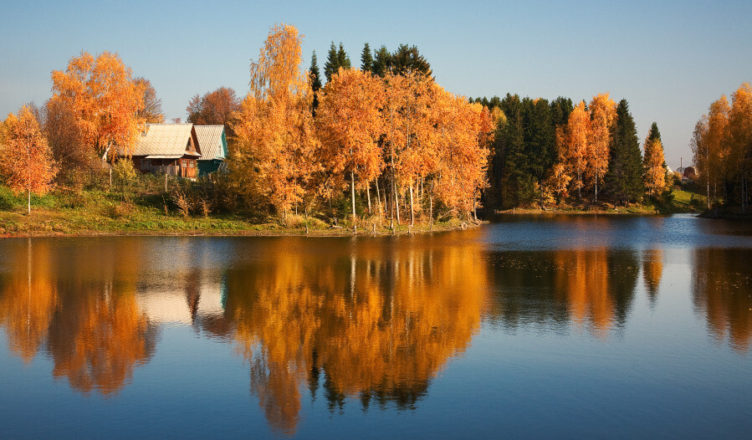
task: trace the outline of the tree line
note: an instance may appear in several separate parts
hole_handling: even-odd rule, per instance
[[[696,124],[691,143],[700,182],[704,188],[707,196],[707,207],[721,203],[726,205],[739,207],[744,214],[752,201],[752,194],[749,187],[752,176],[752,86],[748,83],[743,83],[731,96],[731,103],[724,94],[710,105],[708,112]]]
[[[666,196],[673,181],[664,162],[662,142],[657,124],[653,123],[644,142],[644,155],[641,151],[635,125],[626,100],[616,103],[606,93],[594,96],[589,103],[582,101],[574,105],[570,98],[560,97],[550,101],[540,98],[535,99],[509,94],[503,97],[469,99],[499,113],[491,149],[489,168],[489,188],[484,194],[483,203],[490,209],[571,204],[582,205],[608,201],[619,204],[638,203],[651,198],[656,199]]]

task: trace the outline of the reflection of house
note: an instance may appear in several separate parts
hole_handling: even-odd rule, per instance
[[[136,294],[139,310],[144,313],[152,324],[168,324],[166,323],[192,325],[196,319],[206,319],[223,315],[221,285],[216,282],[207,282],[194,285],[177,286],[157,285],[147,286]]]
[[[132,159],[136,168],[143,172],[159,172],[187,178],[196,178],[198,174],[197,159],[201,157],[201,150],[193,124],[147,124],[143,132],[139,135],[132,155]]]
[[[198,160],[199,175],[202,176],[218,170],[222,165],[227,155],[227,142],[224,127],[223,125],[196,125],[194,126],[202,155]]]

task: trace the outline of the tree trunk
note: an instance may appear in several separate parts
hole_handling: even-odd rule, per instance
[[[595,193],[595,197],[594,200],[596,204],[598,200],[598,176],[596,173],[595,178],[595,185],[594,189]]]
[[[351,193],[352,209],[352,213],[353,231],[357,230],[356,229],[356,221],[355,200],[355,193],[354,176],[354,172],[355,171],[351,170]]]
[[[708,174],[706,178],[706,201],[707,209],[710,209],[711,204],[710,201],[710,174],[708,171]]]
[[[383,207],[381,201],[380,191],[379,186],[379,179],[377,178],[375,182],[377,199],[378,204],[379,208],[379,214],[383,214]]]
[[[414,227],[414,215],[413,194],[413,184],[411,183],[409,187],[410,197],[410,225]]]
[[[30,215],[31,209],[30,199],[31,193],[30,189],[28,189],[27,208],[27,214]]]
[[[367,199],[367,203],[368,211],[369,215],[372,215],[372,210],[370,192],[370,182],[366,187]]]
[[[395,208],[397,224],[399,225],[401,224],[400,215],[399,197],[399,193],[396,189],[396,186],[395,188]]]
[[[473,215],[474,219],[477,223],[478,220],[477,215],[477,207],[475,199],[473,202]]]
[[[167,193],[168,191],[168,175],[165,169],[164,165],[161,167],[163,168],[164,176],[164,192]]]
[[[433,191],[429,192],[429,221],[430,229],[432,229],[433,223],[433,205],[432,200],[433,200],[432,196],[432,192]]]

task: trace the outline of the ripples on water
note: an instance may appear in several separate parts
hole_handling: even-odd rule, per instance
[[[515,437],[559,436],[738,436],[752,428],[752,389],[750,351],[752,340],[752,227],[747,224],[705,220],[692,217],[510,217],[478,230],[403,238],[181,238],[133,237],[0,240],[0,438],[164,437],[331,436],[437,438],[495,437],[502,433]]]

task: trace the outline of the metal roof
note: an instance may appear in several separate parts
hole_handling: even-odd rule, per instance
[[[138,135],[135,147],[132,153],[133,156],[175,156],[180,157],[186,154],[193,155],[195,154],[186,151],[193,127],[193,124],[188,123],[186,124],[146,124],[145,132]],[[199,153],[202,151],[200,141],[196,148]]]
[[[223,140],[224,126],[222,125],[194,125],[199,145],[200,145],[202,156],[199,160],[225,159],[225,153],[222,138]]]

